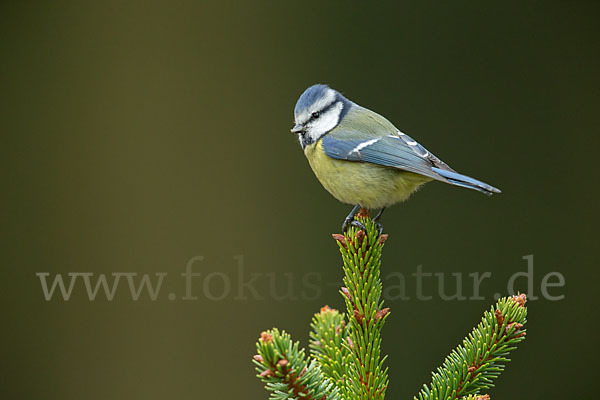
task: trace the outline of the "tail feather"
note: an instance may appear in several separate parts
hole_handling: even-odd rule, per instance
[[[501,190],[497,188],[473,178],[460,174],[456,172],[444,170],[439,168],[433,167],[432,170],[444,178],[450,183],[454,185],[475,190],[483,193],[487,195],[491,195],[495,193],[501,193]]]

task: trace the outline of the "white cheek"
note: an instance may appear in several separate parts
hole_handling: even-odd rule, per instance
[[[343,106],[342,102],[338,102],[337,104],[328,111],[320,116],[318,119],[311,123],[309,127],[308,132],[312,139],[314,141],[318,140],[322,135],[326,133],[332,129],[338,124],[340,116]]]

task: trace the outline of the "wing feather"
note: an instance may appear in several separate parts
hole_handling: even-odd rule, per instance
[[[446,179],[432,170],[434,164],[426,157],[421,156],[416,152],[398,136],[393,137],[388,135],[377,138],[353,139],[341,139],[342,134],[331,135],[331,134],[325,136],[322,141],[323,147],[326,154],[333,158],[351,161],[366,162],[384,166],[396,168],[430,177],[437,180],[446,181]]]
[[[326,154],[333,158],[351,161],[366,162],[400,169],[427,176],[440,181],[449,182],[446,178],[434,171],[433,167],[448,171],[455,171],[407,135],[398,130],[394,125],[381,115],[353,103],[351,111],[345,115],[343,126],[339,125],[323,137],[322,142]]]

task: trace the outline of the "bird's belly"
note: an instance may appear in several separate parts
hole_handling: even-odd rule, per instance
[[[369,208],[377,208],[386,207],[395,203],[405,200],[424,183],[431,180],[427,177],[393,168],[369,163],[346,161],[334,159],[326,155],[322,148],[320,140],[315,145],[309,146],[305,149],[305,154],[316,176],[321,183],[335,198],[344,203],[357,204]]]

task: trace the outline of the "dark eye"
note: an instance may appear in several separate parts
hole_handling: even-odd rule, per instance
[[[318,112],[314,112],[311,114],[312,118],[316,119],[320,117],[321,113],[317,111]]]

